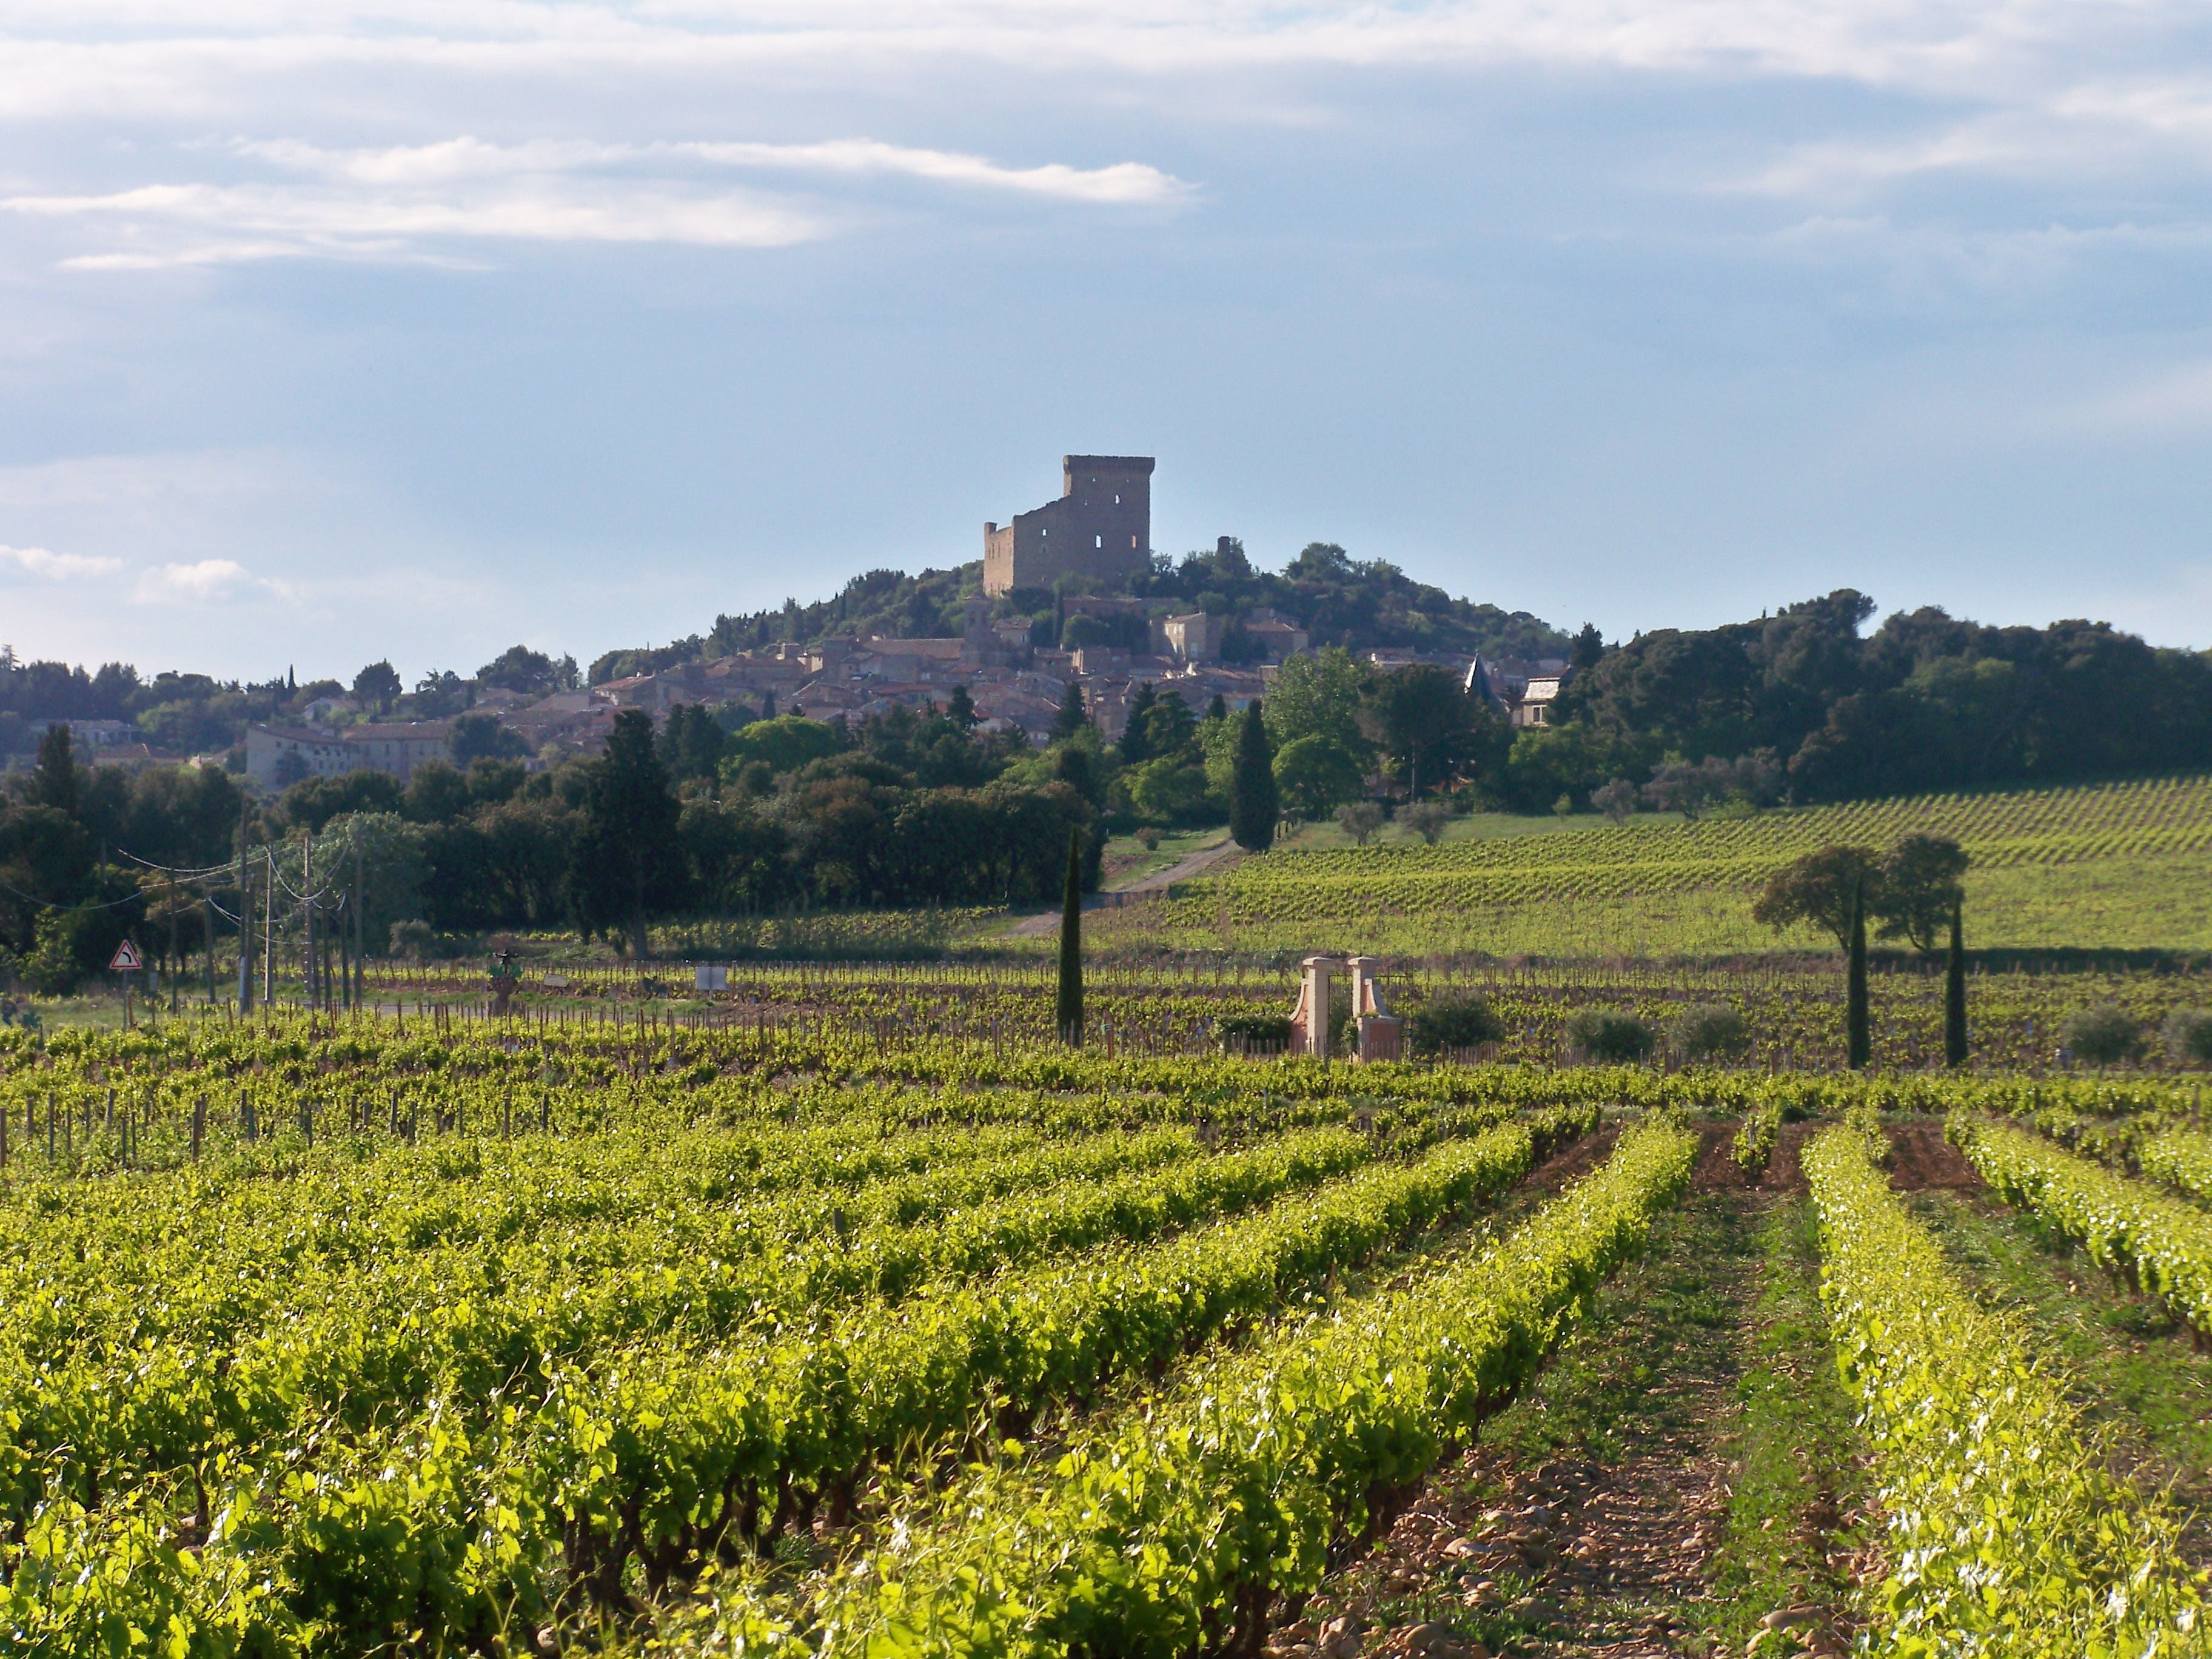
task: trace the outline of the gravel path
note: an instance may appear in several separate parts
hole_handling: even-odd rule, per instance
[[[1083,908],[1087,911],[1121,905],[1136,898],[1164,891],[1172,884],[1197,877],[1242,852],[1231,840],[1192,854],[1173,866],[1121,886],[1085,896]],[[1060,910],[1056,908],[1024,918],[1010,930],[1010,937],[1035,937],[1055,934],[1060,923]]]

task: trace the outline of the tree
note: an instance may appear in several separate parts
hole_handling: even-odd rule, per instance
[[[1061,1041],[1072,1047],[1082,1047],[1084,1022],[1080,930],[1082,878],[1081,831],[1070,831],[1059,949],[1059,966],[1055,1023]]]
[[[1122,778],[1133,805],[1148,819],[1165,823],[1206,822],[1220,805],[1212,795],[1203,768],[1183,757],[1169,754],[1125,769]]]
[[[1370,750],[1359,720],[1362,672],[1347,651],[1340,647],[1330,647],[1312,653],[1295,653],[1283,662],[1268,687],[1265,712],[1270,735],[1279,755],[1304,738],[1317,737],[1329,739],[1352,757],[1355,767],[1365,765]]]
[[[956,684],[950,693],[945,710],[945,717],[963,732],[971,731],[981,721],[968,687],[964,684]]]
[[[2142,1043],[2142,1030],[2139,1024],[2116,1004],[2107,1003],[2076,1010],[2061,1025],[2061,1040],[2075,1059],[2101,1066],[2120,1063],[2136,1056]]]
[[[1363,781],[1358,758],[1334,738],[1316,732],[1297,738],[1275,751],[1274,775],[1283,808],[1292,817],[1309,820],[1320,819],[1338,805],[1358,798]]]
[[[1273,766],[1273,763],[1261,702],[1256,699],[1246,708],[1242,721],[1231,784],[1229,824],[1236,843],[1250,852],[1265,853],[1272,846],[1279,817],[1279,802]]]
[[[1448,824],[1450,816],[1449,808],[1441,802],[1429,801],[1411,805],[1399,814],[1399,820],[1403,827],[1419,837],[1425,845],[1435,846]]]
[[[1065,653],[1109,644],[1113,631],[1104,620],[1089,614],[1079,612],[1067,617],[1060,634],[1059,648]]]
[[[729,744],[729,732],[705,706],[672,705],[659,744],[672,778],[679,781],[692,778],[716,779]]]
[[[1802,922],[1815,925],[1832,934],[1840,949],[1849,949],[1856,908],[1879,884],[1881,859],[1872,849],[1853,846],[1830,846],[1808,854],[1774,873],[1752,909],[1753,920],[1780,931]]]
[[[530,753],[524,738],[490,714],[472,712],[461,714],[453,721],[448,732],[447,746],[456,768],[465,769],[477,759],[494,758],[523,759]]]
[[[1380,676],[1368,686],[1361,713],[1363,727],[1418,799],[1425,788],[1445,782],[1470,763],[1492,758],[1501,764],[1511,742],[1511,730],[1464,691],[1456,678],[1431,665],[1418,664]]]
[[[509,690],[523,695],[539,696],[574,689],[579,682],[579,671],[574,658],[567,655],[558,659],[517,643],[477,670],[476,678],[480,685]]]
[[[1614,1063],[1632,1063],[1646,1058],[1656,1045],[1658,1035],[1648,1023],[1632,1014],[1615,1010],[1585,1008],[1576,1012],[1567,1023],[1570,1042],[1590,1060]]]
[[[1148,717],[1157,701],[1157,692],[1151,681],[1142,681],[1136,686],[1127,704],[1123,732],[1120,742],[1121,757],[1124,765],[1135,766],[1152,758],[1153,752],[1149,746],[1149,726]],[[1079,690],[1071,684],[1070,691],[1079,697]]]
[[[1905,937],[1923,955],[1933,954],[1937,937],[1963,896],[1963,878],[1969,865],[1968,856],[1954,840],[1924,834],[1911,834],[1899,840],[1884,857],[1871,908],[1880,921],[1879,936],[1887,939]]]
[[[787,714],[750,723],[728,737],[725,750],[725,766],[739,769],[749,761],[764,761],[777,775],[794,771],[811,762],[836,754],[844,745],[836,727],[795,714]]]
[[[1150,758],[1192,757],[1198,750],[1198,725],[1188,704],[1181,696],[1172,691],[1154,697],[1143,714],[1144,749]]]
[[[1571,662],[1571,670],[1577,675],[1585,674],[1596,666],[1604,655],[1605,647],[1601,634],[1594,623],[1586,623],[1574,638]]]
[[[1612,824],[1617,827],[1626,823],[1635,812],[1639,794],[1635,786],[1626,779],[1615,779],[1591,793],[1590,803]]]
[[[583,826],[570,870],[569,891],[578,921],[589,932],[626,927],[633,952],[641,959],[648,953],[647,921],[678,898],[684,869],[678,829],[679,808],[654,747],[651,718],[641,710],[628,709],[616,714],[604,753],[590,765]]]
[[[1351,836],[1358,846],[1365,847],[1379,830],[1383,818],[1380,807],[1371,801],[1360,801],[1340,806],[1335,815],[1337,823],[1346,834]]]
[[[1446,993],[1413,1011],[1407,1022],[1407,1047],[1415,1057],[1431,1058],[1442,1053],[1466,1051],[1502,1040],[1505,1034],[1504,1023],[1485,1000],[1468,993]]]
[[[27,796],[33,804],[46,806],[74,818],[79,811],[79,781],[73,756],[70,728],[63,723],[51,724],[40,741]]]
[[[1731,1058],[1740,1055],[1750,1046],[1751,1030],[1742,1014],[1731,1006],[1716,1004],[1686,1006],[1668,1023],[1668,1039],[1677,1055],[1686,1062]]]
[[[2212,1011],[2199,1007],[2179,1007],[2173,1010],[2164,1027],[2163,1035],[2169,1058],[2175,1066],[2201,1066],[2212,1063]]]
[[[1950,924],[1946,983],[1945,1052],[1947,1066],[1956,1068],[1967,1065],[1969,1055],[1966,1000],[1966,978],[1962,919],[1963,896],[1954,893],[1950,908]]]
[[[279,822],[283,828],[301,828],[319,836],[329,820],[348,814],[397,812],[405,793],[398,781],[389,775],[364,769],[325,777],[307,777],[285,789],[277,804]]]
[[[1050,741],[1061,744],[1092,726],[1080,684],[1072,679],[1066,685],[1050,732]]]
[[[351,695],[357,703],[384,712],[404,693],[404,683],[389,660],[380,660],[365,666],[356,675],[351,686]]]
[[[1846,1000],[1847,1065],[1852,1069],[1863,1070],[1871,1064],[1870,1020],[1869,1002],[1866,923],[1868,878],[1863,874],[1852,887],[1849,923]]]

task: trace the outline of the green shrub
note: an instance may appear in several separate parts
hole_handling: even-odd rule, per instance
[[[2106,1003],[2075,1011],[2066,1018],[2061,1028],[2061,1039],[2075,1060],[2099,1066],[2117,1064],[2133,1057],[2141,1048],[2143,1033],[2138,1023],[2114,1004]]]
[[[2166,1022],[2163,1036],[2169,1059],[2178,1066],[2212,1064],[2212,1009],[2196,1007],[2176,1008]]]
[[[1618,1064],[1644,1060],[1656,1046],[1656,1034],[1648,1023],[1632,1014],[1615,1010],[1586,1009],[1578,1012],[1568,1021],[1568,1035],[1572,1044],[1591,1060]]]
[[[1501,1040],[1506,1033],[1504,1022],[1483,999],[1467,994],[1444,994],[1412,1012],[1407,1020],[1407,1035],[1411,1054],[1429,1058],[1441,1052],[1469,1049]]]
[[[1285,1050],[1291,1038],[1291,1022],[1288,1016],[1253,1014],[1234,1014],[1218,1018],[1214,1024],[1214,1036],[1224,1051],[1256,1050]]]
[[[1747,1023],[1738,1009],[1724,1005],[1696,1005],[1682,1009],[1669,1021],[1668,1036],[1673,1052],[1683,1060],[1700,1060],[1737,1057],[1748,1049],[1753,1036]]]

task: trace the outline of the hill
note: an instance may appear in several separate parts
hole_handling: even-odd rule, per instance
[[[1257,569],[1233,538],[1210,552],[1155,557],[1152,570],[1109,596],[1152,602],[1152,609],[1206,611],[1237,621],[1264,607],[1307,631],[1315,647],[1336,644],[1355,651],[1389,647],[1527,658],[1565,658],[1573,641],[1534,615],[1451,596],[1440,588],[1416,581],[1386,561],[1358,561],[1335,544],[1310,544],[1280,574]],[[592,684],[786,641],[805,643],[831,636],[956,637],[963,632],[969,605],[988,604],[992,622],[1029,618],[1036,645],[1057,644],[1066,607],[1051,592],[1020,591],[985,601],[981,560],[948,570],[874,571],[853,578],[833,598],[738,616],[720,616],[711,629],[663,647],[610,651],[591,665]],[[1234,628],[1224,653],[1236,655]]]
[[[1277,852],[1177,889],[1168,902],[1103,915],[1093,933],[1100,945],[1404,953],[1477,952],[1584,957],[1695,955],[1831,946],[1812,931],[1780,937],[1750,920],[1749,900],[1774,869],[1831,842],[1885,846],[1911,831],[1949,836],[1967,848],[1969,939],[1978,946],[2212,949],[2212,890],[2203,880],[2206,852],[2212,849],[2212,778],[2202,775],[2069,788],[1921,796],[1687,822],[1643,822],[1412,844]]]

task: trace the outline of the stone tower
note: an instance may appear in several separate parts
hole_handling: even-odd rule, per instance
[[[984,591],[994,596],[1014,588],[1050,589],[1062,576],[1074,577],[1094,587],[1115,586],[1146,568],[1150,558],[1150,479],[1155,460],[1149,457],[1070,455],[1063,456],[1063,495],[1036,510],[1017,515],[1008,526],[985,523]]]

